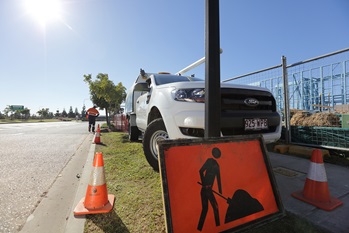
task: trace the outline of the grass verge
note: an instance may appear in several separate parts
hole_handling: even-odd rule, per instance
[[[57,122],[61,120],[55,119],[30,119],[26,120],[14,119],[15,120],[7,119],[0,119],[0,124],[18,123],[30,123],[47,122]]]
[[[142,144],[129,142],[127,134],[118,132],[102,132],[101,140],[103,144],[96,146],[96,151],[101,151],[103,154],[106,180],[109,194],[114,194],[116,199],[113,210],[109,214],[89,215],[86,216],[87,220],[85,226],[84,233],[95,233],[104,232],[108,233],[147,232],[165,232],[165,225],[160,178],[159,173],[154,172],[147,162],[143,154]],[[287,212],[287,216],[277,221],[271,222],[256,229],[251,229],[245,232],[252,233],[266,233],[273,232],[294,233],[298,232],[315,233],[321,233],[323,232],[305,220]]]
[[[127,134],[111,132],[112,133],[103,132],[101,138],[103,144],[96,147],[96,151],[101,151],[103,155],[108,192],[115,195],[115,202],[113,210],[107,214],[93,215],[87,216],[85,228],[85,232],[165,232],[165,227],[164,214],[162,204],[162,196],[160,178],[159,173],[154,172],[152,168],[148,165],[144,157],[141,143],[133,143],[129,142]]]

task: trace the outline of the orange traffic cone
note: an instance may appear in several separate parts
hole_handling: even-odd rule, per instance
[[[95,137],[94,142],[96,144],[100,144],[101,143],[100,134],[100,128],[99,124],[98,124]]]
[[[91,214],[106,213],[110,212],[113,208],[115,197],[114,195],[108,195],[107,190],[106,181],[105,183],[104,165],[103,156],[101,152],[96,152],[93,163],[93,169],[87,189],[85,198],[82,198],[74,210],[74,215],[82,215]]]
[[[325,210],[330,211],[343,204],[340,200],[330,196],[328,186],[327,177],[323,161],[322,154],[321,150],[315,149],[312,153],[311,161],[306,180],[303,191],[300,191],[292,193],[292,196],[298,199],[313,205],[317,207]]]

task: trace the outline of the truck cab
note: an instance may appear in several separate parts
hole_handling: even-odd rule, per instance
[[[142,69],[140,74],[131,88],[126,99],[126,111],[129,121],[129,137],[131,141],[138,140],[142,134],[143,149],[147,160],[154,170],[158,170],[158,161],[157,142],[161,140],[171,139],[204,137],[205,117],[205,84],[204,80],[194,77],[162,73],[145,73]],[[226,136],[252,134],[262,134],[266,143],[270,143],[278,140],[281,135],[281,118],[276,108],[276,102],[271,92],[265,88],[253,86],[221,83],[221,96],[216,98],[221,98],[221,136]]]

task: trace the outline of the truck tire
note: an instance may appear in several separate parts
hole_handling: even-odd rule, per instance
[[[129,140],[133,142],[135,141],[139,141],[138,140],[140,133],[140,132],[137,126],[130,126],[130,123],[128,126]]]
[[[155,171],[159,171],[158,159],[158,155],[156,145],[157,147],[157,142],[161,140],[165,140],[169,138],[163,119],[159,118],[160,119],[156,119],[149,124],[144,134],[143,141],[143,148],[145,156],[148,162],[152,167]]]

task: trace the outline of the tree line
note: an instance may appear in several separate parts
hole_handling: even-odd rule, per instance
[[[116,86],[109,78],[107,74],[99,73],[93,81],[92,74],[84,75],[83,81],[88,84],[90,93],[90,99],[94,105],[95,105],[101,110],[105,110],[105,113],[108,126],[110,126],[110,121],[109,116],[115,114],[119,112],[121,103],[125,100],[126,96],[126,89],[120,81]],[[86,108],[84,104],[80,113],[76,107],[74,112],[72,106],[70,106],[68,113],[64,108],[62,112],[57,111],[55,113],[50,111],[49,108],[43,108],[36,112],[36,114],[31,115],[30,109],[26,108],[18,110],[14,110],[9,106],[5,107],[2,114],[0,110],[0,119],[25,119],[23,120],[32,119],[44,119],[61,118],[59,117],[68,118],[84,118],[86,113]]]
[[[31,119],[43,119],[64,118],[79,118],[85,117],[86,111],[86,107],[84,106],[83,105],[82,110],[80,113],[77,107],[73,112],[73,108],[71,105],[68,112],[67,112],[64,107],[62,112],[61,113],[58,109],[55,113],[50,111],[49,108],[43,108],[36,112],[36,114],[31,114],[30,109],[26,108],[18,110],[14,110],[9,107],[11,106],[7,106],[3,111],[2,113],[0,110],[0,119],[22,119],[26,120]]]

